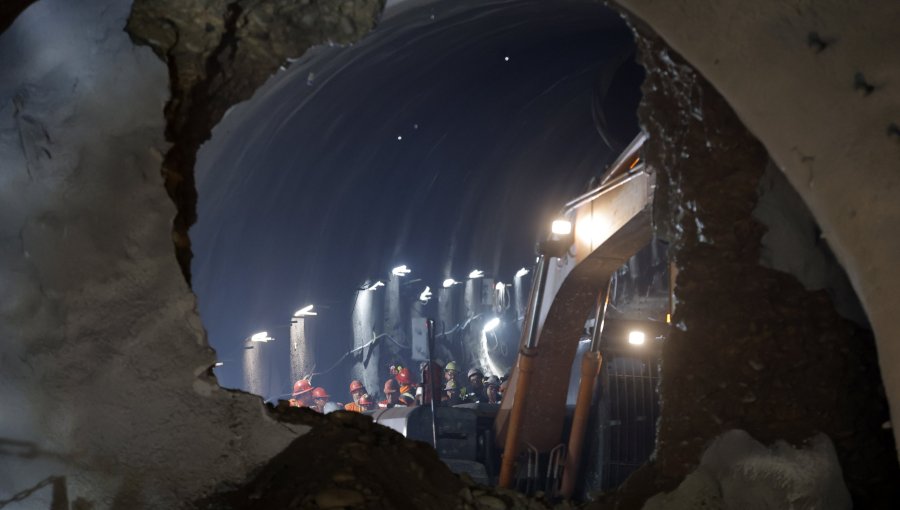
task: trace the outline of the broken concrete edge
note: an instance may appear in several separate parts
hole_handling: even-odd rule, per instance
[[[900,412],[900,371],[893,370],[900,360],[900,323],[895,319],[900,297],[900,273],[894,270],[900,239],[883,233],[893,231],[900,218],[900,204],[890,196],[900,181],[896,163],[900,157],[900,145],[894,129],[900,110],[900,68],[893,64],[900,54],[900,34],[893,26],[900,13],[900,2],[881,0],[853,6],[835,0],[796,6],[773,0],[758,1],[750,11],[737,1],[699,1],[679,4],[641,0],[619,0],[651,25],[672,47],[677,49],[723,93],[750,131],[756,134],[817,219],[822,235],[847,273],[875,331],[879,363],[895,423]],[[900,445],[900,427],[891,429]]]
[[[125,29],[136,45],[148,45],[168,66],[171,97],[165,107],[166,139],[171,145],[165,155],[161,170],[167,192],[177,207],[172,233],[176,257],[186,281],[190,284],[192,252],[188,231],[197,219],[196,211],[197,195],[194,170],[199,147],[210,138],[213,128],[232,106],[247,99],[282,66],[299,57],[312,46],[323,44],[352,44],[375,27],[382,15],[385,0],[353,0],[339,4],[301,3],[273,0],[262,2],[218,2],[219,12],[211,13],[208,6],[192,10],[192,4],[182,2],[135,0]]]
[[[715,251],[715,238],[723,235],[725,244],[736,245],[735,249],[726,251],[724,260],[735,267],[744,266],[751,268],[773,282],[782,282],[802,294],[808,310],[800,314],[800,318],[812,314],[821,319],[819,311],[834,309],[834,303],[822,292],[799,292],[795,276],[777,272],[760,272],[760,237],[766,228],[750,215],[759,200],[758,183],[766,166],[770,164],[764,148],[747,130],[725,102],[693,67],[649,28],[646,24],[625,12],[623,16],[635,32],[643,64],[648,71],[641,111],[641,123],[651,134],[651,138],[645,146],[643,159],[661,171],[654,206],[654,222],[658,235],[673,242],[673,259],[678,263],[679,251],[695,252],[681,261],[683,265],[696,255],[697,250]],[[727,405],[706,402],[710,415],[723,417],[717,424],[703,418],[699,412],[673,420],[672,411],[666,412],[666,407],[683,398],[686,391],[677,390],[680,397],[674,399],[672,377],[677,372],[683,376],[692,371],[688,365],[679,370],[674,365],[686,365],[671,351],[663,360],[668,361],[661,384],[661,396],[663,404],[654,458],[633,474],[618,490],[598,496],[597,508],[640,508],[652,494],[670,492],[684,480],[692,466],[696,466],[702,449],[712,441],[709,434],[745,423],[764,432],[764,440],[788,439],[799,445],[804,437],[825,429],[838,444],[838,456],[849,468],[845,475],[855,497],[867,498],[870,489],[877,489],[871,499],[883,501],[887,493],[877,474],[873,476],[866,464],[876,464],[891,472],[897,472],[880,454],[878,459],[860,463],[855,452],[858,448],[871,454],[876,443],[882,445],[881,450],[894,447],[892,441],[886,441],[879,429],[882,417],[877,415],[886,408],[884,402],[879,403],[877,390],[867,392],[858,400],[873,404],[865,412],[866,417],[852,426],[841,419],[842,425],[809,421],[816,412],[802,410],[802,406],[792,410],[794,417],[772,427],[759,427],[759,416],[748,419],[737,414]],[[746,167],[743,173],[729,178],[737,178],[741,192],[734,196],[735,207],[715,209],[729,219],[726,225],[701,222],[700,200],[685,194],[686,178],[691,172],[681,175],[669,175],[671,167],[685,166],[688,157],[694,167],[704,156],[714,163],[725,163],[726,167]],[[842,345],[846,343],[853,355],[838,364],[853,374],[854,385],[858,386],[861,379],[874,378],[870,387],[882,386],[874,355],[867,346],[864,334],[845,323],[839,327]],[[680,105],[677,99],[665,96],[679,93],[677,80],[683,80],[692,87],[687,96],[699,95],[705,97],[697,111],[692,110],[696,105]],[[715,130],[724,130],[725,134],[717,132],[712,147],[703,131],[691,126],[701,121],[706,113]],[[728,141],[728,136],[742,140],[748,137],[753,139],[736,147],[760,147],[755,156],[735,149],[735,140]],[[666,142],[659,140],[667,136],[679,138],[681,146],[666,148]],[[813,333],[794,327],[795,332],[804,331],[794,340],[805,342]],[[722,158],[723,152],[736,153],[737,162]],[[659,79],[672,82],[668,87],[665,83],[652,83],[654,69]],[[677,324],[686,309],[676,311],[673,322]],[[719,108],[707,111],[709,100],[715,100]],[[855,404],[831,402],[842,409]],[[691,183],[694,192],[704,187],[696,182]],[[764,401],[771,402],[768,397],[764,388],[760,394]],[[790,396],[781,397],[782,404],[790,404]],[[768,316],[777,317],[781,312],[776,308]],[[723,176],[708,175],[706,180],[716,180]],[[713,148],[720,145],[718,157],[713,155]],[[694,383],[695,391],[705,387]],[[856,393],[845,387],[844,393]],[[697,274],[692,275],[695,288]],[[704,393],[692,396],[703,398]],[[692,331],[691,335],[696,336],[699,331]],[[847,412],[852,417],[858,412]],[[684,429],[690,422],[695,425]],[[764,329],[766,319],[761,319]],[[827,355],[833,362],[835,356]],[[708,389],[715,391],[715,384]],[[800,392],[810,393],[808,388]],[[843,430],[848,425],[850,432]]]
[[[37,0],[4,0],[4,2],[0,4],[0,33],[2,33],[11,25],[18,15]]]

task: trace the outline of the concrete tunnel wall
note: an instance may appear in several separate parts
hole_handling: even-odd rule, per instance
[[[220,389],[210,369],[217,359],[207,342],[192,293],[172,252],[172,227],[177,208],[167,193],[159,170],[171,145],[166,142],[164,108],[171,92],[167,65],[148,47],[136,46],[124,29],[132,8],[132,0],[41,0],[23,12],[0,37],[0,162],[0,338],[0,483],[0,501],[29,488],[49,476],[65,476],[70,501],[82,500],[96,508],[178,508],[225,482],[240,482],[250,470],[274,456],[309,427],[277,422],[266,414],[260,396]],[[50,489],[42,489],[28,499],[27,506],[50,508]],[[322,31],[317,37],[345,38],[347,33]],[[215,5],[192,6],[211,17]],[[182,4],[187,19],[198,20],[186,2]]]
[[[0,352],[0,452],[0,491],[10,495],[53,473],[68,476],[71,497],[83,497],[101,506],[166,507],[193,497],[267,459],[302,432],[266,418],[257,397],[221,390],[206,373],[214,361],[188,288],[171,253],[171,222],[176,210],[157,177],[165,150],[163,108],[169,91],[165,65],[147,49],[134,46],[122,29],[131,4],[128,0],[96,0],[73,7],[66,2],[44,0],[29,8],[0,38],[0,56],[7,70],[0,81],[0,156],[2,160],[0,274],[5,291],[0,299],[0,333],[5,339]],[[900,46],[894,24],[900,17],[900,4],[884,1],[853,5],[831,0],[802,11],[772,0],[749,7],[737,2],[659,2],[621,0],[621,4],[646,21],[714,83],[767,148],[810,207],[851,278],[875,328],[884,380],[895,417],[900,411],[900,389],[898,328],[890,313],[897,308],[900,277],[892,265],[900,241],[890,235],[900,216],[900,205],[889,195],[898,180],[900,103],[896,89]],[[858,72],[874,89],[854,88]],[[33,459],[15,455],[24,451],[38,453]],[[46,34],[65,36],[65,46]],[[66,16],[50,17],[52,10],[65,10]]]
[[[895,316],[900,304],[900,272],[896,268],[900,239],[895,234],[900,221],[900,203],[893,197],[900,185],[900,72],[900,33],[895,29],[900,16],[900,3],[887,0],[865,2],[822,1],[800,5],[772,0],[748,3],[735,0],[658,2],[648,0],[616,0],[619,4],[645,22],[716,87],[750,130],[760,140],[813,213],[825,238],[845,269],[867,313],[875,333],[882,376],[894,419],[900,415],[900,327]],[[894,437],[900,439],[895,426]]]

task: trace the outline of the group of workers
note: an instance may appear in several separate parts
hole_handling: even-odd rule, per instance
[[[457,364],[452,361],[442,367],[436,362],[422,364],[421,371],[424,384],[416,384],[409,368],[395,364],[390,367],[391,376],[384,384],[382,390],[385,399],[377,401],[367,391],[363,383],[358,380],[351,381],[349,391],[352,401],[346,405],[330,401],[331,397],[323,387],[313,387],[307,379],[301,379],[295,382],[289,405],[296,407],[307,407],[322,413],[326,413],[340,409],[356,412],[363,412],[377,408],[410,407],[431,403],[431,393],[438,395],[434,400],[435,404],[451,406],[468,403],[486,403],[499,404],[507,382],[494,375],[487,376],[478,368],[473,368],[468,371],[466,384],[462,384],[457,380],[458,374]],[[429,384],[431,367],[438,376],[433,384]]]

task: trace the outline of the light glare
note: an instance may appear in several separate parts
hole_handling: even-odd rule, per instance
[[[458,283],[458,282],[451,278],[449,278],[444,280],[442,284],[444,288],[448,288]]]
[[[582,215],[578,218],[575,230],[580,242],[595,247],[599,246],[609,238],[613,230],[613,226],[610,219],[607,215],[596,212]]]
[[[500,319],[496,317],[494,317],[485,323],[483,329],[485,332],[489,332],[497,328],[500,324]]]
[[[640,331],[631,331],[629,334],[628,343],[634,345],[643,345],[645,342],[645,334]]]
[[[472,279],[482,278],[484,275],[483,271],[476,269],[472,271],[471,271],[468,276],[471,280]]]
[[[432,293],[429,286],[426,286],[425,290],[420,294],[419,299],[421,302],[426,303],[431,299],[432,295]]]
[[[493,362],[490,355],[489,348],[487,342],[487,334],[484,330],[481,335],[481,340],[483,356],[485,361],[487,362],[488,368],[493,374],[499,374],[500,372]]]
[[[553,220],[551,227],[551,233],[559,235],[569,235],[572,230],[572,224],[570,221],[561,219],[559,220]]]
[[[406,265],[402,265],[392,269],[391,273],[395,276],[401,276],[399,277],[405,276],[411,272],[411,268],[410,270]]]
[[[312,311],[314,305],[310,304],[300,309],[295,312],[294,317],[299,317],[316,316],[317,312]]]
[[[267,342],[275,339],[267,335],[269,334],[265,331],[264,331],[253,334],[249,339],[253,342]]]
[[[515,277],[519,278],[523,277],[529,273],[529,270],[523,267],[516,272]]]

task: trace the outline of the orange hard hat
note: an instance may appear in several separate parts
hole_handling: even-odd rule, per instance
[[[301,379],[296,381],[293,388],[293,394],[296,395],[305,393],[313,389],[309,381],[305,379]]]
[[[397,381],[393,379],[388,379],[385,383],[383,389],[384,393],[389,393],[398,391],[399,387],[398,389]]]
[[[364,390],[364,387],[362,383],[358,380],[353,380],[350,384],[349,391],[351,394],[358,391],[363,390]]]
[[[407,368],[402,368],[397,375],[396,379],[399,383],[404,385],[412,383],[411,379],[410,370]]]
[[[319,398],[325,398],[325,399],[329,398],[329,396],[324,388],[320,387],[316,387],[312,392],[312,395],[314,399]]]

